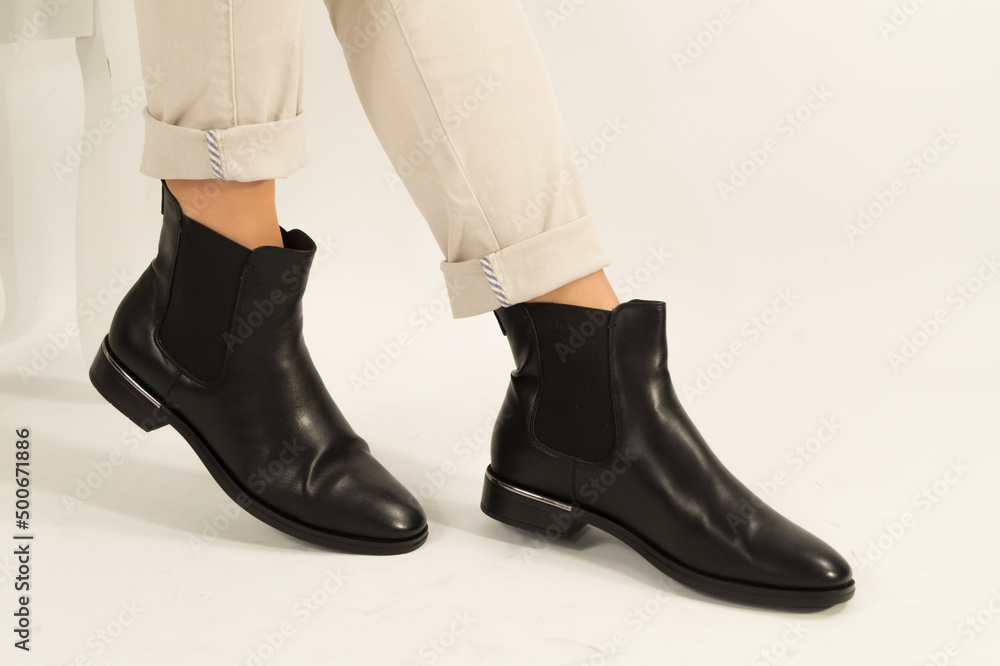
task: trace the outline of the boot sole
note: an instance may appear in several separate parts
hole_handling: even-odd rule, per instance
[[[503,523],[542,534],[551,541],[570,538],[588,525],[601,529],[622,541],[645,558],[658,569],[680,583],[704,593],[731,601],[778,609],[821,610],[846,601],[853,597],[855,589],[854,581],[835,588],[810,589],[770,587],[739,582],[713,576],[691,569],[619,523],[585,509],[578,505],[573,505],[526,490],[498,478],[489,466],[486,471],[481,507],[485,514]]]
[[[302,523],[269,507],[255,498],[252,493],[233,478],[211,449],[182,417],[163,405],[161,400],[138,380],[113,354],[105,337],[89,371],[90,382],[108,402],[144,431],[148,432],[169,424],[188,442],[217,483],[230,498],[251,515],[274,528],[306,542],[352,554],[383,555],[403,554],[415,550],[427,539],[428,533],[426,526],[420,534],[404,540],[382,540],[327,531]]]

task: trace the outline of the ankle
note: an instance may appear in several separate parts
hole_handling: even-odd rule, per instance
[[[596,272],[571,282],[547,293],[527,301],[531,303],[558,303],[600,309],[611,310],[621,303],[602,269]]]
[[[209,180],[166,180],[167,187],[177,200],[183,213],[190,218],[251,250],[261,246],[283,246],[276,210],[274,180],[248,182]]]

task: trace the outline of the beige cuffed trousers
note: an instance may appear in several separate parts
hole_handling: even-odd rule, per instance
[[[441,264],[454,318],[469,316],[530,299],[610,265],[588,208],[572,148],[560,117],[537,44],[518,0],[326,0],[330,18],[347,60],[354,86],[373,129],[445,256]],[[308,162],[303,106],[304,60],[304,0],[135,0],[142,65],[158,75],[148,79],[142,173],[156,178],[252,181],[286,177]]]

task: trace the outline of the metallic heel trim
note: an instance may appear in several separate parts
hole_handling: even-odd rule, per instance
[[[111,355],[107,347],[106,338],[102,343],[101,350],[105,357],[117,373],[122,377],[140,394],[158,409],[161,407],[161,403],[154,398],[127,373]]]
[[[490,482],[494,483],[508,491],[535,501],[540,502],[558,509],[568,512],[572,512],[575,508],[571,505],[528,491],[509,484],[495,477],[489,468],[486,471],[486,477]]]

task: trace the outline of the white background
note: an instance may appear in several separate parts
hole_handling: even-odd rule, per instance
[[[81,78],[70,39],[0,48],[3,75],[0,150],[0,308],[0,539],[12,535],[14,428],[31,428],[33,485],[32,654],[12,649],[13,547],[0,547],[0,651],[4,663],[197,664],[278,664],[652,664],[928,664],[987,664],[1000,646],[1000,536],[997,515],[1000,282],[989,267],[1000,251],[997,4],[983,1],[695,2],[525,0],[574,145],[589,145],[610,118],[628,126],[583,172],[592,209],[615,264],[607,271],[622,296],[667,301],[671,373],[694,420],[728,466],[775,507],[839,549],[856,569],[856,599],[822,613],[794,614],[732,606],[685,590],[608,535],[590,529],[575,543],[537,546],[531,536],[491,521],[477,507],[488,450],[458,443],[486,441],[513,363],[493,316],[452,321],[442,298],[438,248],[403,188],[386,184],[391,169],[361,111],[321,2],[309,8],[307,103],[312,164],[279,185],[279,216],[334,249],[314,266],[306,301],[306,337],[337,402],[383,462],[422,499],[430,520],[430,540],[412,555],[384,558],[331,554],[285,536],[246,515],[226,517],[230,503],[180,436],[167,428],[146,436],[99,398],[85,372],[118,298],[115,272],[134,279],[152,257],[159,228],[159,183],[138,174],[142,105],[118,119],[100,149],[110,165],[111,193],[101,228],[76,228],[76,172],[59,180],[53,169],[83,137]],[[142,88],[130,2],[105,19],[115,95]],[[725,201],[717,187],[771,137],[778,149]],[[903,192],[859,235],[848,237],[859,207],[872,208],[898,178]],[[405,331],[414,341],[386,365],[381,346]],[[781,289],[796,296],[790,310],[772,319],[768,309]],[[351,386],[369,361],[385,367],[367,387]],[[891,33],[879,25],[904,4],[912,13]],[[826,418],[838,426],[826,443],[810,442]],[[705,27],[725,9],[732,20],[716,37]],[[675,58],[699,38],[705,46],[686,65]],[[755,340],[744,331],[755,316],[771,322]],[[803,108],[815,88],[830,94],[824,103]],[[742,341],[746,352],[730,363],[723,352]],[[789,134],[781,119],[798,112],[801,125]],[[810,460],[797,464],[796,448],[810,446]],[[900,364],[905,339],[919,346]],[[140,609],[125,628],[123,605]],[[78,323],[83,336],[60,334]]]

